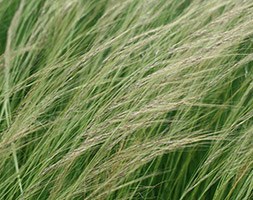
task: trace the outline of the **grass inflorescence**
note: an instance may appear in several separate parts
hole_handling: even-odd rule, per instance
[[[27,199],[120,200],[132,199],[175,200],[253,200],[253,21],[253,1],[246,0],[93,0],[0,0],[0,174],[0,199],[5,200]]]

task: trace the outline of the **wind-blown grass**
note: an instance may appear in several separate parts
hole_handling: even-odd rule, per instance
[[[181,0],[53,0],[0,0],[0,161],[0,199],[50,199],[54,200],[73,199],[99,200],[103,199],[114,200],[126,199],[183,200],[209,199],[222,200],[249,200],[253,198],[253,41],[253,2],[249,0]]]

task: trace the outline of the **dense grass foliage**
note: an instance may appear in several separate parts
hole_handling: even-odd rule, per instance
[[[0,200],[30,199],[35,200],[80,200],[129,200],[249,200],[253,198],[253,1],[248,0],[69,0],[0,0]]]

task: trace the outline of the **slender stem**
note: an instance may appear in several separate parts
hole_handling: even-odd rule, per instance
[[[4,88],[5,94],[4,103],[4,107],[3,107],[6,119],[8,129],[11,125],[12,121],[11,117],[10,98],[9,94],[10,82],[10,77],[11,57],[11,46],[13,35],[16,31],[20,17],[21,14],[24,6],[24,0],[21,0],[19,7],[14,16],[11,22],[11,24],[8,30],[7,40],[6,47],[4,55],[5,63],[5,81]],[[11,146],[15,168],[17,176],[18,183],[20,190],[21,196],[23,196],[23,189],[21,180],[20,173],[17,156],[16,147],[15,143],[12,143]]]

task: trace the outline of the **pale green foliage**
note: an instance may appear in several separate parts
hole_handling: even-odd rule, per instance
[[[253,66],[253,2],[248,0],[70,0],[0,0],[0,149],[0,199],[44,199],[61,200],[65,199],[108,200],[128,199],[181,200],[211,199],[222,200],[249,200],[253,198]]]

